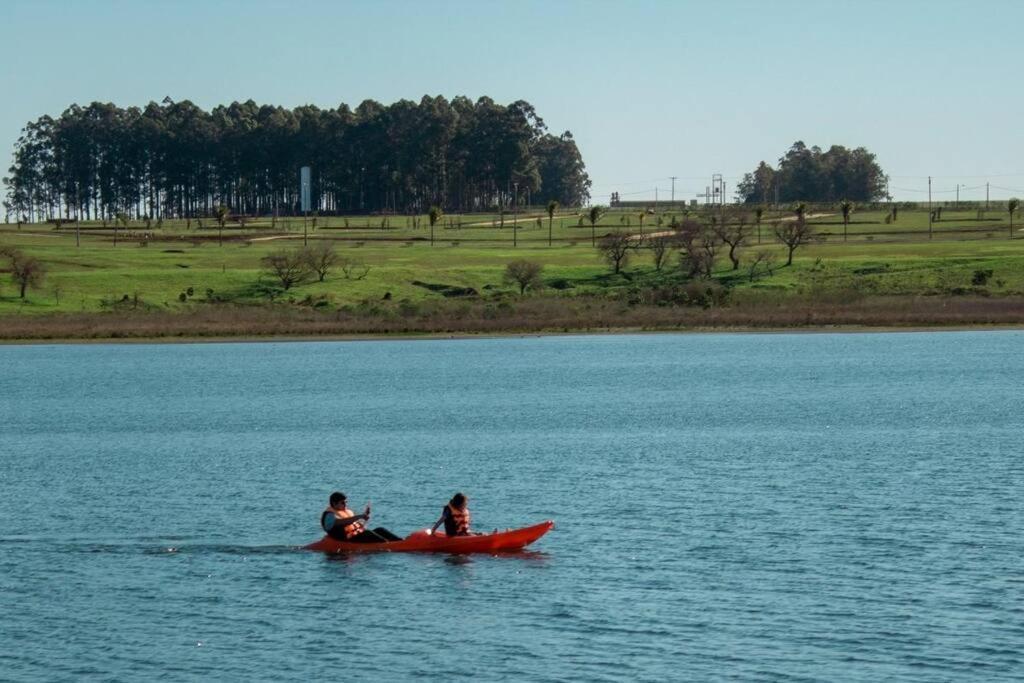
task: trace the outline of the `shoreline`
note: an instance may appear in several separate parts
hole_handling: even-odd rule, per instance
[[[625,327],[618,328],[565,330],[428,333],[402,333],[388,332],[353,334],[295,334],[183,335],[34,338],[0,338],[0,346],[61,346],[76,345],[233,344],[336,342],[463,341],[467,340],[586,336],[643,335],[703,335],[726,334],[732,335],[835,334],[902,334],[970,332],[997,332],[1024,331],[1024,323],[1010,324],[965,324],[947,325],[938,323],[933,325],[817,325],[768,327],[738,326],[646,329]]]
[[[321,311],[308,307],[285,306],[261,307],[204,306],[185,312],[127,310],[106,312],[0,317],[0,344],[265,342],[445,339],[612,334],[677,333],[701,334],[716,333],[854,333],[1024,329],[1024,296],[1000,298],[980,297],[879,297],[853,300],[803,300],[739,302],[735,305],[671,306],[597,298],[528,298],[515,301],[439,302],[411,308],[404,304],[369,304],[346,310]]]

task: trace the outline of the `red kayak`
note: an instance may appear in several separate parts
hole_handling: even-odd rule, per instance
[[[354,552],[436,552],[456,554],[505,552],[519,550],[542,537],[554,526],[554,521],[546,521],[533,526],[480,535],[449,537],[440,532],[431,534],[428,530],[419,530],[400,540],[383,543],[351,543],[336,540],[327,536],[304,547],[308,550],[329,553]]]

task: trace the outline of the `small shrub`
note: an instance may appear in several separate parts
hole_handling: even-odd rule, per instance
[[[974,286],[983,286],[987,284],[993,273],[992,269],[986,270],[978,269],[973,272],[971,283]]]
[[[726,288],[719,284],[710,282],[690,282],[682,287],[685,302],[689,305],[699,306],[705,309],[724,305],[727,301],[729,292]]]

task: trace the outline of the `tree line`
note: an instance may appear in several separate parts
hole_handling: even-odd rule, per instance
[[[745,174],[737,189],[737,197],[741,202],[749,204],[773,204],[799,202],[833,202],[845,199],[865,203],[885,199],[887,178],[876,160],[876,156],[862,146],[852,150],[840,145],[834,145],[826,151],[817,146],[809,148],[801,141],[796,141],[774,167],[762,160],[753,172]]]
[[[72,105],[58,117],[43,116],[26,125],[15,146],[4,208],[18,220],[70,219],[107,220],[122,214],[134,218],[181,218],[213,216],[221,205],[243,215],[294,215],[300,210],[299,168],[312,167],[312,211],[323,213],[368,212],[422,212],[432,204],[456,211],[503,209],[516,202],[540,204],[553,200],[564,206],[579,206],[589,199],[590,180],[571,132],[553,135],[532,106],[521,100],[503,106],[486,97],[476,100],[425,96],[418,103],[404,99],[387,106],[368,99],[353,109],[344,103],[331,110],[308,105],[291,109],[248,101],[204,110],[189,101],[152,103],[142,108],[95,102],[86,106]]]

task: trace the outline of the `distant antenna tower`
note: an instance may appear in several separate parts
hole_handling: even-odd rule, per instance
[[[725,205],[725,185],[723,175],[718,173],[712,175],[711,195],[712,193],[712,203],[719,205]]]

